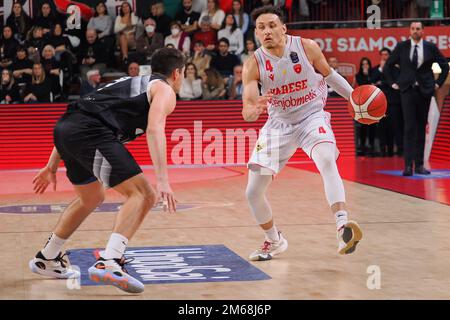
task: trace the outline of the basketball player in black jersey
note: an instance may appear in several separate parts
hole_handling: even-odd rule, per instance
[[[181,52],[175,49],[163,48],[154,53],[151,60],[152,76],[124,77],[103,87],[69,105],[67,111],[56,124],[54,131],[54,148],[45,168],[41,169],[33,181],[35,193],[43,193],[51,183],[56,191],[56,173],[60,160],[64,160],[68,177],[74,187],[77,197],[65,210],[44,248],[30,261],[29,265],[32,271],[41,275],[59,278],[76,278],[80,276],[79,272],[69,267],[61,251],[63,244],[81,224],[85,219],[104,199],[104,187],[113,188],[127,198],[117,215],[113,232],[104,251],[99,252],[97,261],[89,270],[89,275],[92,281],[113,285],[127,292],[136,293],[144,291],[144,285],[127,273],[124,267],[127,261],[124,257],[125,247],[159,197],[170,212],[175,212],[176,208],[174,195],[168,181],[165,127],[166,117],[174,110],[176,103],[176,94],[179,90],[183,79],[185,63]],[[153,190],[135,160],[123,144],[145,133],[157,180],[157,191]]]

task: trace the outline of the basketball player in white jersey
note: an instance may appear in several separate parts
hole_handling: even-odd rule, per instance
[[[168,180],[165,127],[166,117],[174,110],[176,103],[176,93],[180,89],[184,72],[184,57],[177,49],[163,48],[156,51],[152,57],[152,75],[122,78],[92,92],[69,105],[66,112],[58,121],[54,130],[54,140],[55,146],[46,167],[41,170],[33,180],[35,193],[43,193],[51,182],[56,190],[56,172],[61,160],[64,160],[68,176],[78,197],[67,207],[46,244],[29,263],[32,272],[45,276],[57,278],[79,278],[79,272],[68,266],[63,258],[62,247],[67,240],[90,214],[104,199],[104,188],[113,188],[124,196],[125,200],[117,215],[113,231],[104,251],[96,252],[97,262],[88,270],[90,279],[96,282],[112,285],[131,293],[141,293],[144,289],[144,285],[125,270],[125,264],[129,262],[124,256],[127,244],[159,197],[163,200],[170,212],[176,211],[175,198]],[[146,134],[150,154],[154,165],[157,182],[157,189],[156,193],[149,184],[141,169],[124,144]]]
[[[336,165],[336,160],[339,153],[330,123],[330,114],[324,111],[327,95],[327,84],[348,101],[353,89],[342,76],[330,68],[319,46],[312,40],[286,34],[286,29],[281,11],[277,7],[265,6],[253,11],[252,16],[256,25],[255,35],[262,45],[254,54],[253,58],[246,60],[243,70],[243,118],[247,121],[256,121],[262,113],[268,112],[269,118],[260,133],[257,144],[249,161],[249,176],[246,195],[252,213],[265,233],[265,240],[261,248],[250,254],[249,260],[270,260],[274,256],[287,250],[288,242],[274,224],[271,208],[264,194],[272,180],[272,176],[280,171],[297,149],[301,148],[315,163],[323,179],[325,195],[336,220],[339,254],[348,254],[353,252],[362,237],[362,232],[357,223],[349,220],[345,205],[345,193],[343,184]],[[260,96],[258,84],[261,86],[262,96]]]

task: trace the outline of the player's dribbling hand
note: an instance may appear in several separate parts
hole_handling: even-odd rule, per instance
[[[56,172],[54,172],[48,167],[44,167],[44,168],[40,170],[36,176],[34,177],[32,182],[34,186],[33,187],[34,192],[38,194],[40,194],[44,193],[50,183],[54,184],[53,185],[53,190],[56,191],[56,183],[57,185],[56,176]]]
[[[173,192],[169,184],[167,183],[158,183],[157,186],[157,190],[158,202],[162,202],[163,210],[164,212],[175,213],[176,211],[176,200]]]
[[[256,107],[259,115],[266,112],[273,95],[271,93],[267,93],[267,94],[258,97]]]

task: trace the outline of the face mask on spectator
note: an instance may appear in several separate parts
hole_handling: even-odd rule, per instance
[[[151,25],[147,25],[145,28],[146,32],[151,33],[153,33],[155,30],[155,26]]]
[[[179,34],[180,30],[179,28],[172,28],[171,31],[172,35],[175,36]]]

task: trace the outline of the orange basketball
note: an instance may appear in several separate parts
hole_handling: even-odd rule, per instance
[[[350,97],[350,101],[348,105],[348,109],[354,120],[355,120],[363,124],[371,124],[379,122],[385,115],[387,108],[387,102],[386,98],[384,94],[380,89],[373,85],[363,85],[354,89]]]

